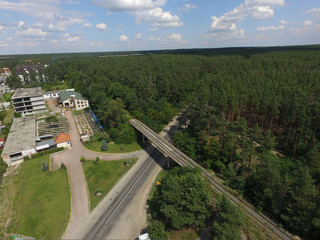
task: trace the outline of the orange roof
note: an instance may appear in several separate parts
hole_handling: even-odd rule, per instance
[[[59,143],[66,142],[71,140],[70,137],[70,135],[69,134],[61,133],[55,138],[55,142],[56,144]]]

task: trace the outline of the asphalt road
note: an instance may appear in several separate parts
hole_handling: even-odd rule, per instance
[[[150,153],[149,157],[144,160],[145,162],[136,174],[131,177],[130,182],[119,194],[114,200],[108,208],[106,208],[101,216],[91,229],[90,232],[85,235],[83,239],[91,239],[89,240],[98,239],[104,239],[112,229],[117,218],[126,205],[127,206],[134,197],[140,190],[144,182],[152,171],[159,163],[163,156],[158,150],[154,149]]]

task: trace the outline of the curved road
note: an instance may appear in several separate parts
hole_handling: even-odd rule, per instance
[[[94,159],[98,156],[102,160],[116,160],[139,157],[144,152],[143,150],[135,152],[112,154],[95,152],[89,150],[82,145],[75,121],[70,111],[66,111],[65,115],[70,125],[71,149],[51,155],[51,167],[54,169],[58,169],[63,162],[67,166],[70,184],[71,194],[71,209],[70,220],[66,231],[63,237],[65,239],[75,239],[79,231],[79,227],[83,225],[83,223],[89,216],[89,205],[87,185],[81,162],[79,157],[83,156],[87,159]]]

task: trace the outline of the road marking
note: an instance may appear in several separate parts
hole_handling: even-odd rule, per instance
[[[109,217],[105,223],[105,225],[109,222],[112,217],[116,212],[122,203],[126,198],[138,182],[142,176],[146,171],[150,165],[153,161],[152,159],[147,166],[141,174],[133,185],[126,194],[116,208]],[[155,158],[159,155],[159,151],[158,151],[154,158]]]

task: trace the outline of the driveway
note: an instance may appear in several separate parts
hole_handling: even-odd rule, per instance
[[[94,152],[89,150],[82,145],[75,121],[70,111],[65,111],[65,117],[67,118],[70,125],[70,130],[71,144],[72,148],[66,151],[56,153],[51,155],[51,167],[55,169],[59,168],[62,162],[66,165],[68,169],[69,178],[71,193],[71,214],[69,223],[67,229],[63,238],[70,239],[74,239],[76,234],[79,230],[79,226],[89,217],[89,205],[87,185],[81,162],[79,157],[83,156],[87,159],[94,159],[98,156],[102,160],[117,160],[131,158],[139,158],[144,151],[143,150],[129,153],[113,153],[113,154]]]

